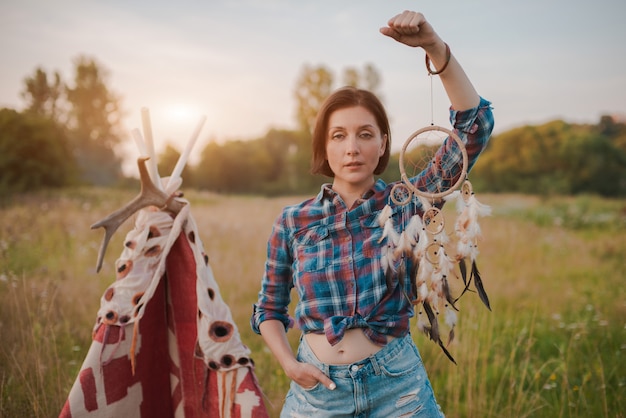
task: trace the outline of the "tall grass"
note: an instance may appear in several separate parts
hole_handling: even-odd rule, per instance
[[[490,313],[473,293],[463,297],[456,338],[449,348],[459,365],[451,364],[436,346],[415,331],[414,338],[419,347],[440,404],[448,417],[623,417],[626,406],[626,310],[624,262],[626,251],[626,202],[591,197],[542,199],[524,196],[482,196],[482,200],[493,207],[494,215],[480,221],[484,232],[478,263],[494,309]],[[102,231],[91,231],[90,225],[132,198],[132,194],[101,190],[78,190],[23,196],[0,209],[0,417],[51,417],[59,414],[90,344],[92,327],[101,294],[114,277],[113,264],[122,247],[122,239],[131,224],[125,225],[110,244],[103,270],[97,275],[94,267]],[[189,198],[222,295],[231,308],[245,344],[252,348],[257,374],[272,416],[277,416],[289,383],[258,335],[253,334],[247,322],[257,294],[265,256],[265,243],[273,220],[283,205],[300,200],[296,198],[269,199],[190,193]],[[299,335],[293,330],[288,336],[295,347]]]

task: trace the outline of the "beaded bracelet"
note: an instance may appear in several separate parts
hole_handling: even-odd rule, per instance
[[[451,52],[448,44],[444,42],[446,49],[446,61],[442,68],[441,69],[437,71],[433,71],[431,68],[430,64],[430,59],[427,53],[425,56],[425,64],[429,75],[437,75],[443,72],[447,67],[449,63],[451,56]]]

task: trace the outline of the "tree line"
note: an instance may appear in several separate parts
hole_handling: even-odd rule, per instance
[[[66,82],[58,72],[49,73],[40,67],[24,80],[22,94],[27,106],[21,111],[5,108],[0,110],[0,197],[43,188],[83,185],[112,186],[137,182],[123,177],[121,170],[122,157],[115,152],[124,134],[120,97],[107,87],[108,71],[93,58],[79,56],[74,63],[75,74],[71,82]],[[597,124],[571,124],[559,119],[539,126],[523,126],[494,136],[473,170],[470,177],[476,189],[482,192],[512,192],[538,194],[577,194],[588,193],[614,197],[626,197],[626,123],[606,114]],[[328,178],[310,175],[311,131],[320,104],[338,84],[365,88],[379,95],[381,78],[375,67],[369,64],[361,68],[345,68],[338,79],[326,66],[303,65],[294,87],[297,129],[291,130],[269,130],[263,137],[231,141],[221,144],[210,142],[200,152],[199,162],[183,171],[184,187],[226,193],[276,195],[315,193]],[[160,174],[166,175],[172,171],[181,151],[168,144],[158,157]],[[397,154],[392,156],[387,170],[380,176],[387,182],[400,180]]]
[[[626,197],[626,125],[624,121],[609,115],[603,115],[597,124],[573,124],[560,120],[556,120],[537,126],[526,126],[510,130],[492,138],[491,143],[477,163],[471,175],[480,182],[480,188],[493,192],[504,192],[511,191],[523,193],[544,195],[555,194],[565,195],[594,194],[609,197]]]
[[[119,98],[107,86],[108,72],[92,58],[80,55],[74,62],[75,74],[73,80],[65,82],[58,70],[50,74],[40,67],[30,76],[26,76],[21,94],[27,105],[22,111],[8,108],[0,109],[0,196],[50,187],[61,187],[82,184],[113,184],[121,179],[121,159],[115,152],[115,147],[120,143],[123,132],[121,125],[122,113],[119,108]]]
[[[492,136],[487,147],[469,175],[476,191],[496,193],[518,193],[540,195],[565,195],[594,194],[607,197],[626,197],[626,123],[606,114],[595,124],[573,124],[558,120],[535,126],[529,125],[517,128]],[[199,164],[191,168],[192,184],[198,188],[227,193],[294,194],[311,194],[319,190],[320,185],[330,178],[309,175],[309,163],[311,155],[311,135],[300,132],[271,130],[265,137],[250,141],[227,142],[221,145],[211,144],[204,150]],[[400,180],[399,153],[391,155],[388,167],[380,177],[387,182]],[[169,172],[174,166],[178,153],[172,149],[171,167],[162,172]]]

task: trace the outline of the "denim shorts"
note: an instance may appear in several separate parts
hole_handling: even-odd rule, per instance
[[[337,386],[335,390],[330,390],[320,383],[309,389],[305,389],[292,381],[281,414],[281,418],[336,417],[378,417],[382,418],[413,417],[444,417],[437,402],[418,351],[409,333],[406,337],[394,339],[377,353],[363,360],[349,365],[330,365],[320,362],[313,353],[307,343],[305,338],[301,338],[297,356],[299,361],[313,364],[325,373]]]

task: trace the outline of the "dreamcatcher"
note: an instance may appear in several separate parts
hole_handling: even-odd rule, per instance
[[[467,178],[468,156],[463,142],[456,133],[448,129],[433,124],[415,132],[406,140],[400,153],[399,165],[402,181],[394,186],[390,195],[390,201],[379,216],[379,225],[384,228],[380,242],[386,241],[382,248],[382,263],[389,286],[394,275],[404,280],[407,257],[411,260],[412,271],[407,275],[413,280],[414,297],[405,295],[417,308],[417,328],[439,345],[450,360],[456,363],[443,341],[444,329],[448,330],[447,345],[453,340],[458,310],[457,301],[466,292],[475,291],[486,306],[491,309],[477,265],[478,241],[481,231],[477,218],[490,214],[490,208],[477,200],[470,182]],[[453,232],[449,234],[446,230],[447,223],[442,208],[444,202],[456,200],[457,214]],[[458,296],[454,296],[450,283],[452,278],[461,276],[463,287]],[[400,207],[399,225],[393,225],[391,204]],[[421,206],[423,213],[416,210]]]

